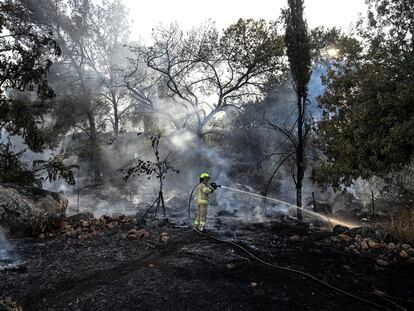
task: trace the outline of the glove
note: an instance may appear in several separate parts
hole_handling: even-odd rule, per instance
[[[210,184],[213,189],[215,190],[219,187],[220,187],[222,186],[215,183],[212,183]]]

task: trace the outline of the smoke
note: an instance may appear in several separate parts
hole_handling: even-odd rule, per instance
[[[9,139],[11,146],[11,151],[14,153],[18,153],[24,150],[26,151],[21,155],[20,160],[24,166],[30,168],[34,160],[46,160],[50,158],[53,154],[53,150],[46,150],[42,152],[34,152],[30,150],[24,142],[24,140],[21,136],[17,135],[11,135],[6,131],[3,128],[0,133],[0,143],[3,144],[7,143]]]
[[[126,78],[118,75],[120,70],[136,65],[127,61],[133,57],[127,49],[120,48],[126,41],[113,46],[109,61],[100,54],[104,49],[90,37],[81,42],[96,52],[96,59],[90,59],[82,74],[87,77],[86,82],[79,78],[72,62],[57,62],[51,67],[50,81],[57,95],[56,99],[64,103],[60,113],[61,123],[65,123],[67,116],[74,115],[85,120],[85,112],[92,114],[97,123],[105,123],[97,129],[101,172],[105,182],[101,185],[94,187],[94,163],[85,146],[90,145],[90,134],[70,132],[63,140],[59,152],[71,164],[78,164],[80,168],[75,172],[76,186],[68,186],[63,181],[44,185],[48,189],[62,192],[69,200],[68,214],[91,210],[96,215],[132,214],[148,207],[155,199],[159,184],[155,177],[141,176],[127,182],[122,181],[126,171],[119,170],[133,164],[135,160],[154,161],[153,150],[145,135],[137,136],[135,132],[142,131],[149,132],[156,129],[161,131],[160,158],[166,157],[181,174],[170,172],[164,181],[165,201],[175,197],[188,197],[190,191],[197,184],[200,173],[208,172],[214,182],[258,193],[277,165],[278,158],[273,158],[263,163],[262,171],[256,169],[258,161],[275,150],[283,139],[281,135],[260,126],[242,131],[236,126],[232,128],[233,120],[243,114],[249,124],[271,121],[288,128],[295,123],[295,100],[293,92],[286,88],[278,89],[262,103],[256,103],[238,114],[233,111],[220,112],[205,130],[217,132],[204,137],[203,142],[194,134],[197,123],[196,113],[204,114],[194,109],[204,109],[207,115],[212,107],[202,105],[195,107],[171,98],[160,85],[151,86],[159,77],[144,66],[145,62],[138,64],[134,75],[127,79],[132,87],[137,89],[143,104],[121,87]],[[212,207],[218,212],[222,211],[250,221],[260,220],[289,212],[284,207],[268,203],[246,196],[218,189],[213,196]],[[284,165],[274,180],[270,193],[281,199],[293,203],[295,199],[295,189],[290,166]],[[113,107],[103,96],[108,90],[119,97],[120,114],[127,115],[135,110],[141,120],[119,121],[121,133],[111,145],[108,140],[111,123],[103,120],[114,119]],[[309,85],[310,110],[316,120],[320,119],[321,112],[315,98],[324,92],[320,77],[327,69],[314,69]],[[304,202],[309,199],[312,187],[305,176]],[[71,47],[70,36],[67,42],[63,42],[63,60]],[[84,121],[76,125],[88,133],[88,122]],[[102,30],[113,36],[115,28],[105,28],[102,24]],[[182,202],[173,208],[186,211],[186,204]],[[48,20],[43,23],[52,23],[57,16]],[[121,108],[134,107],[121,113]],[[206,95],[205,102],[214,102]],[[114,81],[107,79],[116,75]],[[122,31],[124,25],[118,25]],[[52,125],[54,120],[47,120]],[[86,84],[79,87],[80,82]]]
[[[194,143],[196,139],[196,137],[194,134],[187,130],[179,130],[172,133],[169,138],[171,143],[176,151],[188,151]]]
[[[308,85],[308,89],[310,104],[308,108],[311,114],[315,121],[320,121],[322,117],[322,109],[319,107],[317,99],[320,96],[324,94],[325,88],[322,82],[321,77],[327,74],[328,66],[324,65],[325,66],[318,66],[313,68],[312,74]]]
[[[0,228],[0,265],[2,261],[3,262],[8,262],[14,260],[14,257],[12,253],[13,250],[11,244],[7,241],[6,236],[6,232],[1,226]]]

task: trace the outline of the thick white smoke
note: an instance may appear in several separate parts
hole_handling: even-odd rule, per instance
[[[11,244],[7,241],[6,237],[6,233],[4,229],[1,226],[0,229],[0,265],[2,261],[11,261],[13,258],[12,252],[12,248]]]

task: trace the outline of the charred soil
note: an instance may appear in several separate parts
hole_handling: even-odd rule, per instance
[[[122,220],[111,226],[107,224],[100,230],[93,228],[94,234],[74,234],[63,230],[51,238],[14,240],[14,244],[26,269],[0,271],[0,300],[8,298],[21,306],[23,310],[255,310],[377,310],[338,293],[300,275],[267,267],[250,258],[247,254],[228,244],[215,241],[201,235],[189,228],[179,228],[168,222],[149,225],[139,225]],[[305,271],[335,286],[388,308],[396,310],[390,299],[409,310],[414,308],[414,263],[398,255],[399,251],[380,246],[358,251],[350,245],[360,236],[355,230],[343,233],[311,230],[299,224],[275,223],[241,226],[236,230],[213,230],[208,233],[226,240],[237,242],[262,259],[275,264]],[[382,264],[378,264],[378,258],[383,258]]]

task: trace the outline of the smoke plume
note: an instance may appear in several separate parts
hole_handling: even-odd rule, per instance
[[[1,226],[0,228],[0,265],[1,263],[1,262],[5,262],[13,260],[12,249],[12,248],[11,244],[7,241],[6,237],[6,233],[4,229]]]

